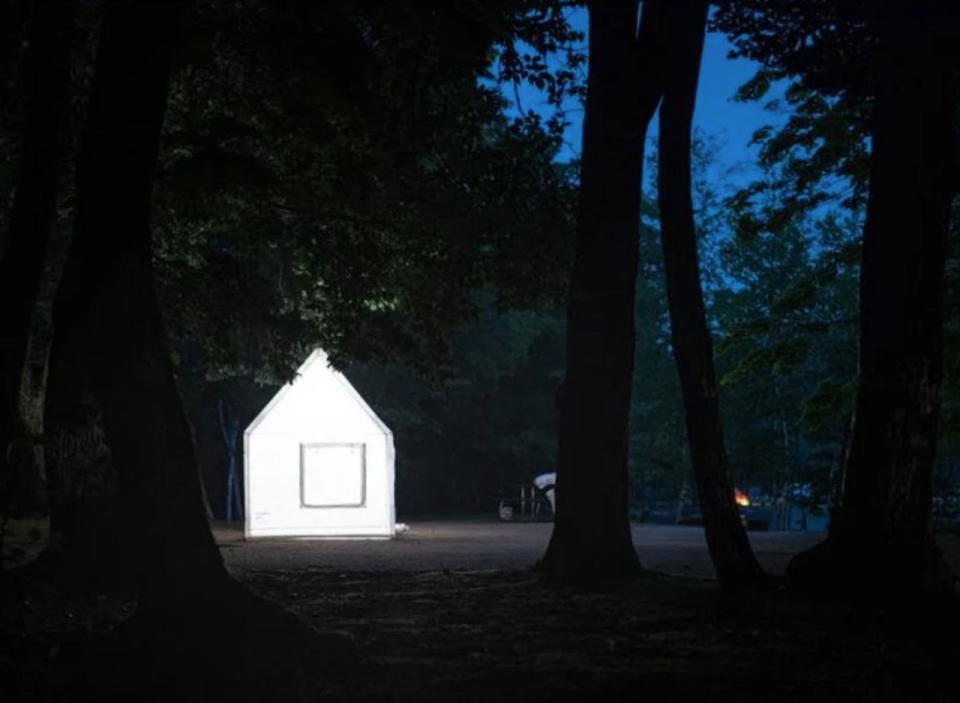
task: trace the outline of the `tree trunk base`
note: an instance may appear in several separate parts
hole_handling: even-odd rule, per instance
[[[852,541],[829,535],[826,540],[795,556],[789,564],[786,573],[786,584],[792,589],[831,599],[853,599],[887,608],[900,604],[916,604],[918,598],[934,598],[945,602],[960,601],[960,581],[932,539],[895,541],[887,540]]]
[[[641,565],[631,541],[627,538],[626,543],[610,544],[610,540],[598,544],[585,542],[557,523],[546,553],[533,567],[548,580],[560,584],[576,586],[602,586],[629,580],[642,574]]]
[[[45,517],[49,510],[44,479],[44,460],[43,447],[29,438],[19,437],[8,442],[0,436],[0,451],[5,452],[5,456],[0,458],[0,468],[4,473],[0,479],[0,514],[12,518]]]
[[[732,594],[774,591],[782,585],[782,581],[779,577],[766,573],[758,564],[755,568],[746,564],[732,572],[728,572],[724,578],[718,578],[720,590],[727,594]]]
[[[113,499],[100,499],[71,505],[69,510],[60,510],[51,521],[51,533],[47,544],[34,563],[27,567],[35,577],[54,584],[65,593],[77,595],[104,595],[109,597],[135,599],[137,590],[134,574],[130,567],[133,539],[129,531],[117,530],[117,512],[121,509]]]
[[[226,581],[223,588],[207,597],[141,606],[114,634],[91,647],[87,642],[62,658],[68,680],[76,681],[78,700],[167,702],[193,700],[285,703],[318,700],[320,693],[346,689],[352,676],[359,675],[360,662],[356,647],[345,633],[318,633],[292,612],[275,603],[258,596],[236,582]]]

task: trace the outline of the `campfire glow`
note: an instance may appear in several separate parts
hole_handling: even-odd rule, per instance
[[[746,494],[735,487],[734,491],[734,495],[735,501],[738,506],[745,507],[750,506],[750,500]]]

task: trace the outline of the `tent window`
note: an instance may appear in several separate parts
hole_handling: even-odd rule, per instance
[[[366,476],[365,445],[354,443],[313,443],[301,445],[301,506],[307,508],[364,507],[366,495]]]

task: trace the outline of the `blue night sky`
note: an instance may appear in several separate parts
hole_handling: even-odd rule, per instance
[[[742,185],[749,181],[751,174],[755,173],[757,149],[748,145],[754,131],[766,124],[783,124],[787,114],[771,112],[763,107],[774,95],[757,102],[743,103],[734,101],[733,97],[739,87],[754,75],[759,65],[750,60],[726,58],[732,46],[723,34],[708,33],[705,41],[694,122],[694,129],[718,140],[718,179],[732,185]],[[564,161],[578,155],[581,143],[581,127],[583,112],[579,105],[571,103],[566,114],[570,124],[565,137],[565,147],[559,156]],[[519,92],[524,109],[539,109],[544,97],[527,85]],[[578,11],[571,17],[572,25],[586,33],[586,11]],[[648,139],[656,139],[658,118],[654,118],[648,133]],[[512,102],[512,94],[508,92],[507,96]]]

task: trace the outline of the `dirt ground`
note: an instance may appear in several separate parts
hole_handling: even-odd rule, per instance
[[[843,607],[798,601],[776,591],[726,601],[706,582],[650,574],[624,588],[593,592],[546,586],[530,571],[487,571],[339,573],[306,569],[297,573],[245,572],[244,579],[255,588],[289,606],[319,629],[343,633],[364,653],[365,675],[321,683],[318,696],[331,700],[395,701],[614,701],[627,700],[800,702],[819,701],[957,701],[957,651],[943,646],[943,632],[933,640]]]
[[[391,541],[244,540],[238,529],[219,527],[215,531],[227,564],[237,576],[261,592],[287,605],[321,630],[346,633],[370,659],[378,674],[325,690],[327,697],[362,700],[631,700],[653,696],[681,700],[744,701],[959,701],[955,667],[960,637],[935,635],[882,621],[854,609],[799,600],[779,591],[726,601],[718,593],[701,528],[634,524],[633,538],[644,567],[654,572],[625,588],[591,593],[547,586],[527,568],[544,552],[553,525],[488,521],[411,521],[409,532]],[[761,563],[772,573],[781,573],[793,554],[821,540],[822,534],[755,532],[750,537]],[[955,567],[960,567],[960,540],[948,538],[942,542]]]
[[[217,524],[214,532],[228,567],[257,570],[318,568],[347,571],[420,571],[522,569],[532,565],[545,551],[552,529],[552,523],[504,523],[493,520],[410,521],[408,532],[392,540],[292,540],[270,539],[244,540],[241,529],[233,525]],[[644,568],[666,574],[699,578],[715,578],[701,528],[669,525],[633,524],[634,543]],[[763,565],[774,572],[782,572],[792,555],[820,541],[823,533],[779,532],[751,532],[751,541]]]
[[[298,667],[304,679],[297,701],[520,701],[668,699],[672,701],[957,701],[960,646],[957,625],[931,604],[917,604],[909,618],[893,618],[858,606],[815,603],[778,589],[728,599],[715,586],[700,528],[634,525],[634,539],[647,575],[623,587],[589,591],[552,586],[528,568],[545,549],[551,524],[506,524],[493,521],[411,521],[409,532],[392,541],[244,540],[236,527],[215,525],[215,533],[230,571],[253,590],[295,612],[321,635]],[[129,657],[110,632],[131,614],[134,604],[97,597],[66,596],[49,590],[24,591],[16,602],[7,598],[0,626],[0,700],[70,701],[130,700],[129,691],[139,700],[290,700],[288,691],[260,692],[263,673],[228,663],[237,653],[233,647],[204,648],[190,671],[229,670],[231,680],[187,681],[176,696],[161,695],[172,675],[165,665],[142,667],[132,683],[125,664]],[[819,540],[820,534],[750,533],[761,563],[774,572],[782,570],[793,553]],[[960,567],[960,538],[942,541],[955,567]],[[273,659],[297,655],[285,649]]]
[[[241,527],[222,523],[214,526],[214,533],[228,567],[243,570],[325,569],[343,571],[428,571],[522,569],[530,566],[545,552],[553,523],[508,523],[474,519],[470,520],[449,520],[411,521],[407,532],[392,540],[312,540],[266,539],[244,540]],[[632,527],[633,540],[643,567],[648,570],[668,575],[705,579],[715,578],[701,527],[634,523]],[[825,533],[801,532],[749,532],[751,543],[760,563],[771,573],[782,574],[793,555],[821,541]],[[960,573],[960,536],[941,536],[940,544],[952,566]]]

